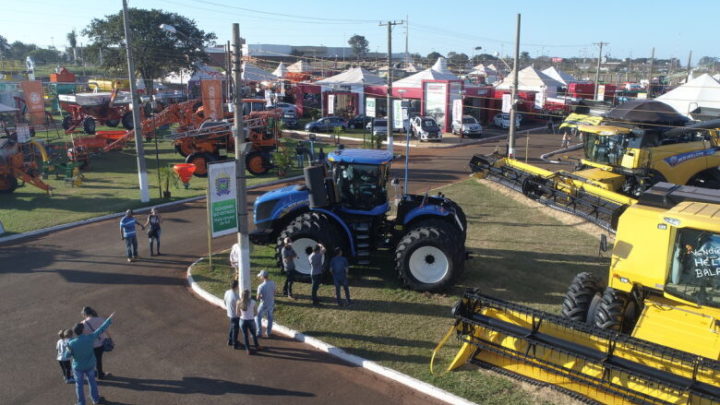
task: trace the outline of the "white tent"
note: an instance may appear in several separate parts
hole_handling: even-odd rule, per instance
[[[419,71],[419,70],[415,65],[415,64],[411,62],[412,63],[407,64],[407,66],[402,70],[404,70],[409,73],[414,73]]]
[[[494,69],[493,69],[489,66],[485,66],[481,63],[473,67],[472,71],[469,72],[468,75],[485,76],[487,77],[492,76],[497,76],[498,72]]]
[[[311,65],[307,62],[303,60],[299,60],[299,61],[294,63],[287,67],[288,72],[299,73],[303,73],[310,72],[313,70]]]
[[[282,78],[286,76],[288,72],[287,68],[283,62],[280,62],[276,69],[274,70],[272,74],[278,78]]]
[[[661,101],[675,108],[679,113],[689,117],[691,112],[699,108],[707,108],[720,109],[720,83],[708,74],[704,74],[656,98],[657,101]]]
[[[528,91],[539,92],[544,91],[547,97],[553,97],[556,95],[558,87],[563,87],[562,83],[537,70],[534,67],[530,66],[518,72],[518,91]],[[513,83],[513,72],[511,72],[505,79],[496,86],[496,89],[501,90],[510,90]]]
[[[247,62],[243,62],[242,75],[242,80],[255,82],[268,81],[273,81],[277,79],[274,75],[266,71],[261,69],[253,64]]]
[[[544,74],[557,81],[563,83],[566,87],[570,83],[578,81],[571,75],[554,67],[550,67],[542,71]]]
[[[421,88],[423,80],[450,80],[459,81],[460,79],[454,74],[447,69],[447,64],[445,58],[440,57],[432,67],[402,79],[393,82],[393,87],[402,88]]]
[[[17,108],[11,107],[0,103],[0,113],[17,112],[18,110]]]
[[[336,75],[319,80],[313,83],[315,84],[327,86],[334,85],[343,85],[347,86],[352,85],[381,85],[385,84],[385,80],[361,67],[354,67]]]

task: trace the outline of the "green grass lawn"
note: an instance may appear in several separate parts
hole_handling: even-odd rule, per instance
[[[470,365],[453,372],[433,376],[429,371],[430,355],[436,344],[453,324],[449,309],[467,287],[477,287],[484,293],[558,314],[565,290],[576,273],[587,270],[605,278],[609,260],[597,257],[597,239],[545,215],[540,210],[509,199],[473,179],[444,188],[443,192],[462,206],[467,214],[469,225],[467,246],[473,257],[466,265],[466,271],[456,287],[444,294],[419,293],[402,288],[394,272],[389,252],[378,251],[371,267],[354,266],[351,270],[351,293],[354,303],[350,308],[338,308],[333,303],[334,286],[322,285],[320,294],[326,304],[321,309],[310,306],[308,283],[296,285],[295,292],[301,299],[293,302],[281,297],[275,311],[279,323],[320,339],[355,354],[417,378],[479,403],[487,404],[572,403],[571,399],[552,391],[520,383]],[[204,261],[197,265],[193,273],[196,280],[205,288],[220,297],[233,276],[227,265],[227,253],[216,256],[216,265],[211,272]],[[275,281],[281,285],[283,278],[275,264],[272,248],[255,246],[252,255],[253,273],[267,267]],[[443,349],[436,372],[453,357],[459,346],[453,340]]]
[[[122,211],[129,208],[136,208],[205,194],[207,179],[192,177],[187,190],[179,181],[169,187],[172,195],[170,200],[160,198],[158,172],[157,167],[170,167],[174,164],[183,162],[184,158],[175,152],[171,141],[161,139],[158,143],[158,152],[156,156],[155,141],[144,142],[144,147],[151,201],[145,204],[139,202],[139,195],[136,156],[133,142],[129,142],[123,150],[99,154],[92,156],[89,169],[83,172],[85,179],[80,187],[74,187],[62,177],[58,178],[52,173],[46,181],[54,188],[52,196],[31,185],[25,185],[8,194],[0,194],[0,219],[9,235]],[[36,137],[47,141],[52,145],[62,146],[57,152],[62,154],[69,142],[69,136],[51,131],[47,133],[39,132]],[[278,179],[276,170],[272,170],[263,176],[254,176],[248,173],[248,186]],[[292,169],[287,177],[301,174],[300,169]],[[98,126],[98,130],[112,129]],[[290,144],[294,144],[295,140],[287,140]]]

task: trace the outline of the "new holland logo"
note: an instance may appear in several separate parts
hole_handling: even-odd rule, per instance
[[[231,177],[224,173],[215,178],[215,186],[216,194],[218,197],[230,194],[230,178]]]
[[[713,155],[719,148],[710,148],[710,149],[688,152],[676,155],[670,156],[664,159],[663,159],[669,166],[673,167],[686,161],[694,159]]]

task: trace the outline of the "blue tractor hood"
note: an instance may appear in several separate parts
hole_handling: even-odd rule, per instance
[[[309,204],[308,200],[309,190],[303,185],[292,185],[276,189],[265,193],[256,198],[253,209],[254,221],[256,225],[267,221],[271,221],[280,217],[286,213],[295,209]]]

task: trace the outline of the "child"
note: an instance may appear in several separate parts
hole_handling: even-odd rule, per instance
[[[63,376],[66,384],[72,384],[75,382],[72,375],[71,362],[71,356],[68,344],[69,340],[73,337],[73,332],[70,328],[65,330],[60,330],[58,333],[59,338],[56,344],[57,355],[57,359],[62,371]]]

